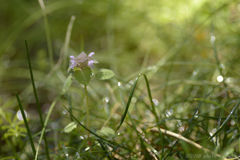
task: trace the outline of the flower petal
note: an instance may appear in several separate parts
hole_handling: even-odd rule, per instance
[[[79,54],[76,59],[77,63],[83,63],[87,61],[87,54],[86,56],[85,52],[83,52]]]
[[[71,59],[75,59],[75,57],[74,56],[70,56]]]
[[[70,60],[71,63],[70,68],[75,69],[73,68],[77,66],[77,64],[75,60],[74,60]]]
[[[95,61],[92,60],[88,61],[88,65],[89,67],[94,68],[93,64],[94,62]]]
[[[87,56],[89,57],[91,57],[96,53],[92,52]]]
[[[85,59],[87,56],[85,52],[81,52],[77,57],[77,59]]]

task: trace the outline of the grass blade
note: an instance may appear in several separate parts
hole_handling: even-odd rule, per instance
[[[108,154],[103,157],[99,159],[103,159],[107,157],[109,160],[111,160],[111,157],[108,155],[111,155],[111,151],[110,153],[109,151],[105,145],[104,146],[104,142],[103,142],[99,139],[98,141],[101,147],[104,151],[104,152]]]
[[[218,103],[213,101],[201,98],[194,98],[194,100],[201,101],[208,103],[211,103],[212,104],[220,107],[228,113],[230,112],[225,108],[225,107]]]
[[[39,148],[41,142],[43,137],[45,136],[45,132],[48,121],[54,107],[59,98],[61,97],[62,93],[60,93],[57,97],[56,99],[55,97],[55,99],[52,103],[49,110],[46,118],[41,132],[41,136],[40,137],[38,146],[36,152],[35,160],[37,160]]]
[[[141,148],[141,154],[145,156],[144,157],[145,159],[149,159],[154,158],[150,155],[149,151],[148,151],[146,146],[144,142],[144,137],[140,134],[142,133],[138,133],[140,132],[138,131],[136,126],[129,112],[128,115],[130,118],[130,120],[132,124],[132,128],[134,129],[138,136],[140,141],[141,146],[142,150]]]
[[[156,119],[157,123],[158,122],[158,118],[157,113],[156,113],[154,104],[152,100],[151,92],[148,80],[145,74],[139,74],[135,80],[135,81],[132,88],[129,98],[127,103],[126,108],[123,115],[122,115],[120,124],[119,125],[117,128],[117,131],[121,126],[122,124],[125,119],[130,105],[133,95],[134,92],[138,81],[140,76],[143,75],[147,86],[148,94],[151,104],[152,108],[151,111],[154,115]]]
[[[229,121],[233,114],[239,106],[240,102],[240,100],[238,100],[238,101],[235,106],[234,106],[232,110],[228,116],[222,124],[218,129],[212,136],[207,139],[210,140],[217,134],[218,134],[218,133],[227,122]]]
[[[36,151],[35,148],[31,134],[28,124],[24,111],[20,100],[18,95],[17,92],[15,93],[19,106],[19,107],[21,111],[22,116],[24,120],[25,126],[26,127],[29,138],[30,143],[34,156],[36,155]]]
[[[49,56],[50,64],[50,65],[52,69],[54,65],[53,56],[53,51],[52,46],[51,37],[48,21],[47,14],[45,5],[43,1],[44,0],[39,0],[39,3],[43,13],[43,17],[46,34],[47,42]]]
[[[25,39],[25,42],[27,54],[28,61],[30,74],[31,78],[32,85],[34,93],[35,99],[36,99],[37,107],[40,119],[40,120],[42,127],[44,127],[44,123],[43,120],[40,106],[37,94],[35,85],[34,80],[32,69],[31,64],[29,53],[27,42]],[[43,136],[45,144],[45,149],[47,157],[48,160],[50,159],[49,155],[48,146],[47,139],[45,134],[45,132]]]
[[[200,101],[197,107],[194,112],[194,114],[193,114],[191,119],[189,119],[189,125],[190,123],[189,128],[181,135],[183,136],[188,133],[190,133],[190,132],[192,128],[195,124],[196,123],[192,123],[196,114],[198,113],[198,111],[201,107],[203,103],[203,101]],[[176,146],[179,141],[177,140],[173,145],[170,150],[165,156],[163,159],[164,160],[169,156],[175,146]],[[222,84],[220,83],[219,85],[215,86],[214,87],[208,94],[207,92],[207,95],[203,98],[205,99],[211,95],[216,87],[218,87]]]
[[[64,106],[63,106],[69,113],[78,124],[90,133],[97,137],[98,138],[99,138],[104,141],[109,142],[107,143],[112,144],[116,146],[127,150],[127,151],[131,151],[129,149],[123,146],[124,144],[124,143],[120,145],[115,142],[111,141],[108,140],[100,136],[86,127],[82,124],[81,125],[81,121],[80,123],[75,116],[71,113],[70,112],[68,108]],[[133,152],[131,152],[134,154],[137,154]]]
[[[67,57],[69,45],[72,31],[73,25],[76,17],[74,16],[72,16],[70,22],[69,22],[65,38],[64,47],[63,63],[64,69],[65,67],[68,68],[67,64],[68,65],[67,61],[68,59]]]

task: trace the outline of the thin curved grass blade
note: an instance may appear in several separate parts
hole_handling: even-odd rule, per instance
[[[21,112],[25,125],[25,126],[27,130],[27,135],[28,133],[30,143],[34,156],[36,155],[36,152],[32,137],[28,124],[24,111],[22,106],[21,102],[17,93],[15,93],[17,99]]]
[[[155,107],[153,101],[152,102],[152,97],[149,83],[147,78],[145,74],[139,74],[136,78],[131,91],[126,107],[124,113],[121,118],[121,121],[118,127],[117,126],[117,131],[120,128],[125,119],[128,112],[128,111],[133,95],[136,88],[136,86],[140,76],[143,75],[145,80],[148,92],[148,95],[151,103],[152,109],[150,110],[154,115],[155,117],[157,122],[158,122],[158,118],[159,119],[155,110]]]
[[[219,132],[228,121],[229,121],[233,114],[239,106],[240,102],[240,100],[238,100],[238,101],[231,111],[230,113],[222,124],[218,129],[212,136],[207,139],[210,140],[218,134]]]

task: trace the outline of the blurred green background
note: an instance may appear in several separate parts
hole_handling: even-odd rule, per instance
[[[189,104],[196,97],[202,97],[207,89],[203,87],[205,84],[218,85],[217,77],[227,78],[228,85],[239,92],[240,60],[240,18],[240,0],[219,0],[215,1],[201,0],[157,0],[122,1],[118,0],[70,0],[66,1],[52,0],[44,1],[46,8],[48,29],[53,55],[54,67],[58,62],[63,48],[67,30],[71,17],[75,16],[68,49],[64,51],[63,61],[54,72],[49,57],[49,49],[46,34],[46,24],[43,17],[43,12],[38,1],[26,0],[12,0],[10,1],[1,1],[0,11],[0,114],[4,119],[14,117],[19,109],[15,97],[15,92],[19,93],[24,107],[29,113],[30,119],[37,115],[35,101],[32,91],[24,40],[27,40],[35,79],[38,89],[38,94],[43,112],[47,113],[49,106],[60,91],[67,76],[68,63],[70,54],[75,56],[84,50],[87,54],[95,51],[95,59],[99,62],[95,68],[109,68],[115,72],[115,76],[111,81],[101,82],[93,79],[90,83],[90,92],[94,101],[90,102],[92,106],[96,105],[102,110],[107,98],[111,94],[108,85],[114,88],[121,84],[125,86],[124,92],[128,93],[130,89],[129,85],[139,73],[146,73],[150,81],[150,86],[153,92],[153,96],[156,101],[160,102],[159,107],[165,109],[173,108],[177,105],[183,107],[183,111],[177,111],[182,115],[186,109],[192,110]],[[79,100],[78,105],[83,101],[84,93],[72,87],[72,99]],[[63,108],[59,102],[52,117],[61,117]],[[63,97],[60,103],[67,104],[67,98]],[[0,125],[7,124],[6,120],[0,120]],[[110,108],[115,104],[110,99]],[[2,127],[1,137],[6,132]],[[216,92],[215,98],[223,94]],[[91,114],[97,114],[99,110],[94,110]],[[104,108],[107,114],[109,114],[109,109]]]
[[[213,2],[192,0],[178,1],[114,1],[110,0],[94,1],[54,1],[50,0],[45,2],[54,60],[55,65],[59,57],[64,41],[68,24],[72,15],[76,17],[72,30],[68,53],[68,57],[72,54],[77,54],[83,50],[87,53],[94,51],[96,54],[96,59],[100,62],[98,66],[112,69],[116,73],[116,77],[125,79],[132,75],[139,73],[146,68],[163,62],[165,66],[159,68],[153,78],[157,80],[157,85],[164,82],[169,69],[169,64],[172,60],[180,63],[173,66],[172,70],[171,79],[189,78],[194,71],[200,69],[196,72],[203,72],[201,79],[212,80],[206,73],[213,72],[216,68],[212,44],[210,42],[212,36],[216,40],[216,44],[218,55],[220,61],[226,69],[225,73],[229,76],[234,76],[239,75],[239,8],[238,1],[227,1],[221,0]],[[34,69],[37,70],[35,74],[37,80],[43,79],[45,74],[49,73],[51,69],[49,62],[49,55],[47,47],[46,32],[42,15],[42,11],[38,1],[14,1],[3,1],[0,7],[1,17],[0,21],[1,43],[0,49],[1,65],[0,77],[2,104],[8,100],[15,91],[22,91],[29,83],[29,78],[28,74],[24,40],[28,41],[29,48]],[[60,83],[58,77],[54,83]],[[67,65],[62,68],[67,70]],[[51,87],[56,89],[57,85]],[[68,74],[63,71],[64,75]]]

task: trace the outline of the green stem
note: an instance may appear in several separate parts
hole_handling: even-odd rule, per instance
[[[30,74],[33,88],[34,94],[36,100],[38,112],[39,114],[40,120],[42,127],[43,128],[44,128],[44,124],[42,116],[41,109],[37,94],[36,90],[36,86],[35,86],[33,74],[31,64],[29,52],[28,47],[26,39],[25,42],[27,54],[28,61]],[[45,144],[45,148],[47,159],[48,160],[50,160],[48,145],[48,144],[45,132],[44,131],[43,136]],[[37,157],[37,152],[36,155]]]
[[[86,102],[87,110],[86,108],[87,112],[87,127],[89,130],[89,112],[88,99],[88,94],[87,87],[85,84],[84,86],[86,98]],[[87,134],[89,140],[89,131]]]
[[[21,102],[17,93],[17,91],[15,94],[20,108],[22,116],[24,120],[25,126],[27,130],[27,133],[29,137],[30,145],[31,145],[34,156],[36,155],[36,152],[34,144],[30,130],[30,128],[29,128],[27,120],[22,106]]]

